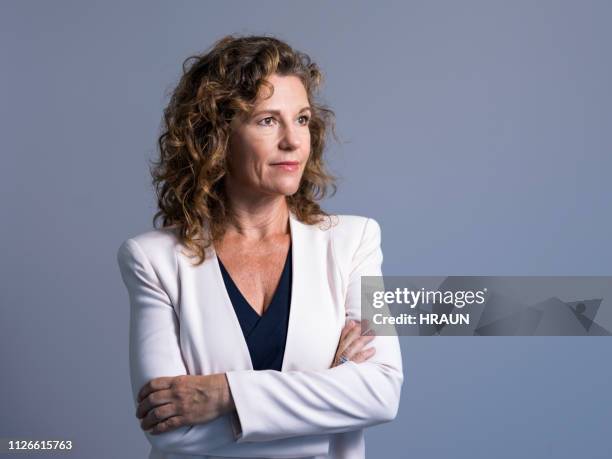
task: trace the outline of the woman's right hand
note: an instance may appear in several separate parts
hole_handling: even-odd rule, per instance
[[[364,347],[373,340],[375,336],[373,331],[369,330],[366,334],[361,335],[361,323],[351,319],[342,330],[339,342],[331,368],[341,365],[343,363],[342,358],[358,363],[364,362],[375,354],[375,347],[366,348]]]

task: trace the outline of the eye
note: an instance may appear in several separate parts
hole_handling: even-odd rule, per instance
[[[300,124],[305,125],[307,125],[310,119],[310,117],[306,115],[303,115],[299,117],[298,120],[302,120],[300,122]]]
[[[272,121],[274,121],[274,117],[265,117],[267,118],[263,118],[258,124],[264,126],[273,126]]]

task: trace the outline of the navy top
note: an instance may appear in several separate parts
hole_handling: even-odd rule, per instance
[[[261,316],[252,308],[239,290],[219,258],[217,257],[227,291],[231,300],[249,350],[252,364],[254,370],[281,370],[284,355],[290,308],[292,277],[292,252],[290,244],[288,253],[280,279],[270,304]]]

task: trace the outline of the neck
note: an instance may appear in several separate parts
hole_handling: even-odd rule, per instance
[[[237,237],[253,241],[259,241],[285,234],[289,234],[289,208],[285,196],[270,196],[257,199],[250,198],[248,199],[239,199],[235,196],[228,195],[229,207],[229,220],[225,235],[229,237]]]

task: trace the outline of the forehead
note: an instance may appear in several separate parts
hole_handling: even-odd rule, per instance
[[[255,105],[259,109],[265,107],[300,105],[300,108],[308,104],[308,95],[306,89],[299,77],[292,75],[282,76],[277,74],[273,74],[265,80],[272,85],[274,89],[272,96],[268,87],[262,86]]]

